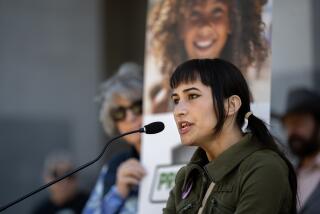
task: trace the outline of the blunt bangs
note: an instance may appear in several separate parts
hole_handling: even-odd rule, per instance
[[[186,61],[186,62],[178,66],[173,73],[170,79],[170,86],[172,89],[176,88],[182,83],[190,83],[194,82],[199,79],[204,85],[209,86],[210,86],[210,80],[209,82],[210,77],[205,73],[209,73],[202,70],[207,70],[203,64],[201,60],[195,59],[192,60]]]

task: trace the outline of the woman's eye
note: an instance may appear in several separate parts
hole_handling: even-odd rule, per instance
[[[224,14],[224,13],[223,9],[219,8],[215,8],[212,12],[213,17],[214,19],[218,19],[221,18]]]
[[[193,10],[188,13],[186,15],[185,19],[192,24],[192,23],[195,24],[201,20],[201,15],[202,17],[201,13],[197,12],[199,11]]]
[[[179,100],[180,99],[172,99],[172,101],[174,104],[178,104]]]
[[[201,16],[199,12],[195,11],[192,11],[189,15],[189,17],[188,18],[192,20],[196,20],[200,19]]]
[[[188,97],[190,100],[198,98],[200,95],[196,94],[191,94],[189,95],[188,96]]]

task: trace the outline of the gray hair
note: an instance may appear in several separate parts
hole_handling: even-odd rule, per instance
[[[116,107],[115,100],[116,97],[121,97],[129,100],[130,101],[134,101],[142,99],[143,82],[142,69],[138,64],[131,62],[126,62],[121,65],[117,73],[101,84],[99,94],[97,98],[100,103],[100,112],[99,119],[102,124],[105,131],[108,135],[113,135],[118,133],[115,122],[112,119],[110,115],[110,110],[114,107]]]

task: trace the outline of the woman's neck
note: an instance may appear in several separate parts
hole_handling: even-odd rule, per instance
[[[207,156],[209,160],[210,161],[215,159],[226,150],[233,145],[239,142],[243,136],[242,132],[241,131],[238,127],[232,127],[234,128],[227,129],[223,129],[221,133],[217,136],[216,135],[212,141],[207,143],[203,146],[201,146],[206,152]]]

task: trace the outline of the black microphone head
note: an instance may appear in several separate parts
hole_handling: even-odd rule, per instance
[[[163,122],[154,122],[152,123],[151,123],[147,125],[144,126],[144,132],[147,134],[155,134],[160,132],[164,130],[165,127]]]

